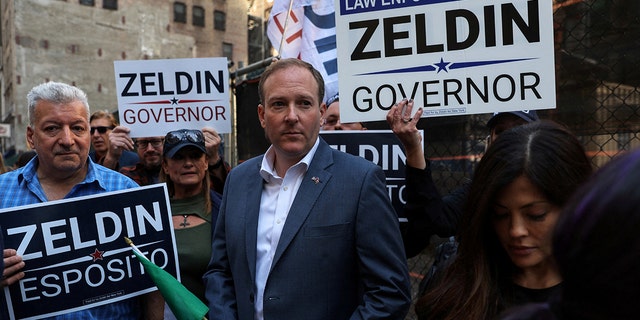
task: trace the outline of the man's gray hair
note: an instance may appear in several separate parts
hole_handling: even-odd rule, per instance
[[[90,115],[90,110],[86,94],[81,89],[64,83],[56,82],[46,82],[31,89],[27,96],[29,123],[31,125],[35,124],[33,119],[37,102],[41,100],[51,102],[55,104],[67,104],[76,101],[80,101],[85,106],[88,120]]]

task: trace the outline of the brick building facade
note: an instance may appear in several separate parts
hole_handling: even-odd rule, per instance
[[[122,60],[160,59],[202,57],[229,57],[231,65],[246,64],[248,55],[247,34],[247,1],[205,0],[162,1],[155,0],[0,0],[2,39],[2,71],[0,75],[2,94],[0,98],[0,122],[12,125],[11,138],[0,138],[2,152],[12,147],[19,151],[27,149],[25,135],[28,118],[26,107],[26,95],[33,86],[48,81],[59,81],[75,85],[87,93],[92,111],[103,109],[117,111],[117,95],[115,88],[113,61]]]

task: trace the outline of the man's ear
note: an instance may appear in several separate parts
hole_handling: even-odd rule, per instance
[[[33,140],[33,136],[35,132],[33,128],[31,126],[27,126],[27,130],[26,139],[28,144],[31,149],[33,149],[35,148],[35,144]]]
[[[264,117],[265,109],[263,105],[261,104],[259,104],[257,108],[258,115],[260,123],[263,129],[266,125]]]
[[[320,108],[320,125],[323,126],[326,121],[326,119],[324,117],[327,108],[325,103],[321,103]]]

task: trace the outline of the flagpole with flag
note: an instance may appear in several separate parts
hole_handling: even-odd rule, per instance
[[[206,315],[209,309],[201,300],[192,293],[173,276],[150,261],[133,243],[129,238],[125,237],[125,242],[131,247],[133,252],[142,264],[162,295],[172,311],[178,320],[207,320]]]
[[[287,32],[287,28],[292,9],[293,4],[293,0],[290,0],[287,12],[285,19],[282,35],[280,42],[280,45],[278,49],[278,57],[281,57],[281,53],[285,42],[285,36]]]
[[[267,35],[273,47],[278,49],[277,56],[283,58],[297,58],[312,64],[322,75],[325,81],[325,98],[335,95],[338,91],[337,48],[336,43],[335,12],[333,0],[275,0],[272,7],[267,27]]]

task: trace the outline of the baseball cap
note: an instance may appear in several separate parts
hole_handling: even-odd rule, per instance
[[[521,111],[499,112],[495,112],[492,117],[491,117],[487,123],[487,127],[492,128],[495,124],[499,115],[506,114],[511,114],[516,116],[522,119],[528,123],[540,120],[535,110],[523,110]]]
[[[338,100],[339,100],[339,94],[336,93],[336,94],[332,96],[328,99],[327,99],[326,103],[326,107],[328,107],[333,103]]]
[[[203,133],[199,130],[179,129],[181,130],[171,131],[165,135],[163,150],[163,155],[168,157],[173,158],[176,153],[183,148],[187,146],[193,146],[206,153],[204,138]]]

